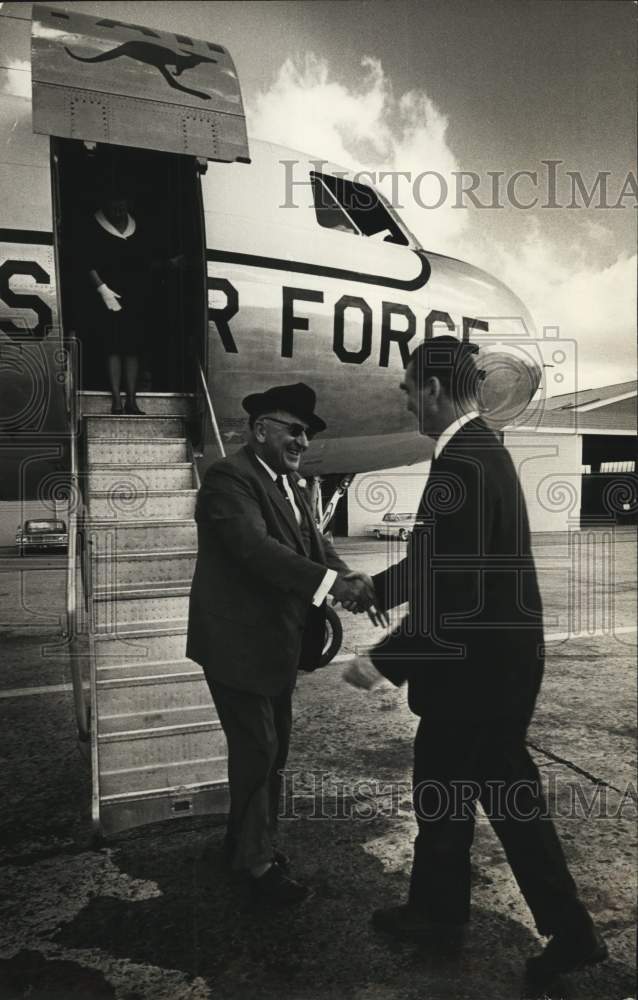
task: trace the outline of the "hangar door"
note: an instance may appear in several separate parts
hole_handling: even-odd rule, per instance
[[[586,524],[606,523],[625,524],[634,524],[638,522],[638,475],[636,471],[636,439],[632,436],[606,435],[583,435],[583,468],[581,502],[581,523]]]

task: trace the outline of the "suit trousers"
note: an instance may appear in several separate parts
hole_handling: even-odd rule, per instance
[[[273,837],[276,829],[281,787],[280,771],[286,765],[292,725],[292,693],[295,685],[294,678],[279,695],[273,697],[234,689],[218,682],[208,683],[228,745],[228,775],[230,799],[230,810],[227,827],[226,846],[231,854],[233,869],[247,869],[271,861],[273,856]]]
[[[421,719],[415,739],[413,799],[418,828],[411,875],[409,902],[437,923],[463,924],[469,920],[471,884],[470,852],[474,831],[476,802],[480,803],[502,845],[514,875],[542,936],[588,921],[587,912],[578,898],[553,822],[549,817],[538,771],[525,745],[527,720],[515,722],[504,720],[467,724]]]

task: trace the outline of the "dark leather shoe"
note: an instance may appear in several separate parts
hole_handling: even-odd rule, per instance
[[[282,851],[276,848],[273,848],[272,860],[287,872],[290,867],[290,857]],[[226,859],[229,863],[232,862],[234,851],[234,845],[233,840],[226,835],[223,842],[223,851]]]
[[[121,405],[120,405],[112,401],[111,410],[111,415],[122,415],[124,411]]]
[[[278,864],[274,863],[261,877],[250,877],[250,884],[253,897],[256,901],[278,906],[284,906],[298,904],[308,897],[310,891],[308,887],[290,878]]]
[[[462,943],[466,925],[436,923],[424,915],[422,911],[408,904],[403,904],[376,910],[372,915],[372,923],[375,930],[383,932],[403,940],[424,941],[431,941],[456,946]]]
[[[138,407],[136,402],[126,401],[124,407],[124,413],[128,415],[145,415],[145,411],[143,411]]]
[[[286,873],[290,867],[290,857],[282,851],[278,849],[273,849],[273,862],[280,866]]]
[[[569,931],[559,932],[552,937],[542,953],[527,960],[526,965],[526,974],[529,981],[535,984],[549,983],[558,976],[586,966],[594,965],[605,960],[608,956],[608,948],[593,924],[579,932]]]

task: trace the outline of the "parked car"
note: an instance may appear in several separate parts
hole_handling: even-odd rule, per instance
[[[68,535],[66,523],[61,520],[38,519],[25,521],[24,526],[18,528],[16,535],[16,543],[20,554],[25,555],[30,552],[45,551],[51,551],[66,552],[68,544]]]
[[[366,534],[371,535],[378,539],[385,537],[397,537],[405,541],[409,536],[418,520],[416,513],[399,513],[389,512],[384,515],[381,523],[370,526],[366,528]]]

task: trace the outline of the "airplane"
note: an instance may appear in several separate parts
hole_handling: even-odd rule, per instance
[[[213,459],[241,447],[247,428],[241,399],[268,386],[303,381],[313,387],[328,427],[307,452],[302,471],[316,492],[320,478],[333,478],[336,489],[320,522],[324,528],[338,498],[357,474],[425,461],[433,443],[417,434],[411,416],[400,403],[398,387],[411,350],[422,340],[447,331],[480,344],[483,413],[496,429],[515,421],[543,391],[543,358],[531,316],[519,298],[487,271],[424,248],[383,194],[347,169],[317,156],[247,137],[239,76],[224,45],[58,6],[9,2],[0,7],[0,426],[1,500],[77,496],[84,469],[77,442],[79,397],[91,391],[106,415],[109,401],[100,353],[86,320],[86,289],[81,280],[83,223],[99,206],[101,184],[110,176],[126,186],[155,261],[148,315],[151,339],[143,364],[146,387],[159,394],[190,394],[198,401],[199,425],[192,429],[199,475]],[[116,802],[93,801],[96,825],[112,830],[196,808],[193,797],[169,798],[168,813],[153,812],[147,795],[134,820],[129,805],[113,819]],[[93,740],[94,762],[98,759],[96,728],[88,721],[80,668],[72,668],[80,737]],[[74,512],[69,531],[69,579],[73,580],[78,522]],[[76,613],[73,584],[67,588],[68,607]]]
[[[131,186],[138,211],[153,221],[154,236],[190,262],[182,273],[159,276],[154,314],[155,389],[197,389],[187,362],[193,351],[202,359],[222,441],[229,452],[242,443],[245,426],[241,398],[268,385],[303,380],[312,385],[329,420],[328,431],[315,441],[305,461],[306,474],[355,473],[403,465],[428,457],[408,415],[397,403],[396,387],[410,350],[423,338],[452,330],[481,341],[486,413],[499,423],[520,411],[537,390],[543,373],[533,346],[536,331],[526,307],[501,282],[480,269],[424,249],[385,198],[346,169],[321,158],[246,137],[240,88],[232,60],[223,46],[47,5],[25,3],[4,3],[1,9],[0,60],[3,78],[0,129],[0,426],[3,431],[3,499],[37,495],[47,477],[66,468],[67,420],[64,393],[68,349],[74,331],[86,388],[100,388],[96,350],[77,313],[82,301],[74,285],[74,234],[82,217],[94,209],[99,176],[114,168]],[[509,347],[521,344],[518,360]]]

